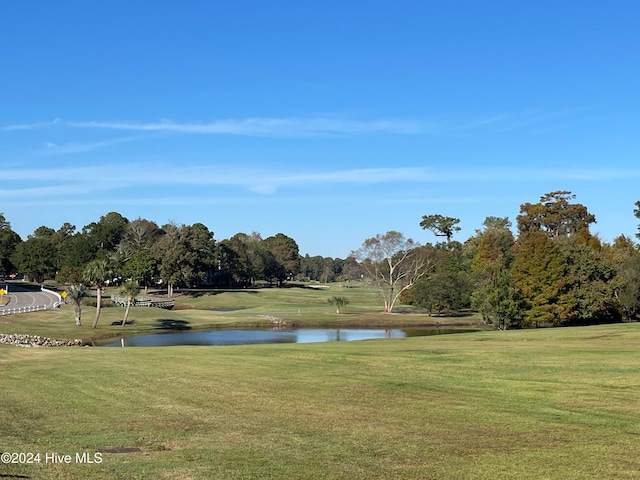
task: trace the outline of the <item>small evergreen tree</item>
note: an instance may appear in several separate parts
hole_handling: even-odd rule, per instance
[[[139,286],[136,280],[130,280],[126,282],[121,286],[120,293],[127,298],[127,304],[124,317],[122,322],[122,326],[126,325],[131,304],[134,298],[138,295],[139,291]]]
[[[112,271],[109,264],[106,260],[94,260],[85,267],[84,274],[84,280],[87,284],[96,286],[97,301],[96,308],[96,316],[92,328],[96,328],[99,320],[101,309],[102,289],[105,284],[106,280],[110,278],[112,274]]]
[[[328,303],[329,303],[336,306],[336,313],[339,314],[341,313],[340,310],[343,307],[349,304],[349,300],[347,297],[343,297],[333,296],[328,299]]]
[[[70,300],[74,307],[75,321],[76,326],[81,326],[81,300],[87,296],[87,289],[85,285],[81,284],[72,284],[67,288],[66,293],[66,298]]]

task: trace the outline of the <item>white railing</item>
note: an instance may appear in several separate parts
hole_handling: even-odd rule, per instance
[[[44,285],[42,286],[41,287],[41,291],[44,292],[48,293],[57,297],[58,299],[57,306],[55,303],[54,306],[56,309],[62,302],[62,298],[60,294],[56,292],[51,290],[45,289]]]
[[[36,306],[21,307],[11,308],[5,308],[0,310],[0,316],[4,316],[4,315],[24,313],[39,311],[43,311],[49,309],[53,309],[53,306],[49,307],[45,305],[40,305]]]
[[[40,291],[45,292],[57,297],[58,301],[53,303],[52,305],[38,305],[34,306],[20,307],[6,308],[0,309],[0,316],[12,314],[26,313],[31,312],[42,311],[50,309],[59,308],[62,302],[62,298],[60,294],[54,291],[46,289],[42,286]]]
[[[174,299],[162,299],[145,296],[136,296],[132,301],[130,307],[152,307],[159,308],[170,309],[174,307]],[[115,303],[121,306],[126,306],[128,302],[127,297],[115,295],[111,295],[111,300]]]

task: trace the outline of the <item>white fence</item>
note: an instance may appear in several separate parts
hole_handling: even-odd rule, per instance
[[[34,312],[38,311],[51,310],[55,308],[59,308],[62,301],[61,295],[56,292],[46,289],[42,285],[41,290],[42,292],[46,292],[56,297],[59,300],[52,305],[37,305],[24,307],[6,308],[0,309],[0,316],[12,314],[16,314]]]
[[[38,311],[42,311],[55,308],[55,306],[38,305],[40,306],[32,306],[16,308],[5,308],[0,311],[0,316],[12,314],[25,313]]]
[[[42,293],[43,292],[46,292],[57,297],[58,301],[56,305],[55,303],[54,306],[55,308],[59,307],[62,302],[62,298],[60,294],[54,291],[50,290],[44,288],[44,284],[41,288]]]
[[[143,296],[136,296],[131,303],[131,307],[151,307],[167,309],[172,309],[174,306],[174,299],[160,299],[151,297]],[[120,296],[116,295],[111,295],[111,300],[115,303],[121,306],[127,306],[127,297]]]

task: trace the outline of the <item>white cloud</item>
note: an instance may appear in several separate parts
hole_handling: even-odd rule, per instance
[[[47,153],[57,155],[73,153],[84,153],[122,143],[134,141],[140,139],[142,135],[137,135],[133,136],[130,136],[111,139],[97,142],[81,143],[71,143],[60,145],[58,145],[52,142],[45,142],[44,144],[47,150]]]
[[[3,131],[22,130],[32,130],[54,127],[59,128],[128,131],[133,132],[142,132],[248,136],[257,137],[299,137],[379,134],[404,135],[427,134],[445,136],[476,133],[491,133],[496,134],[533,128],[549,128],[555,121],[579,113],[576,109],[550,111],[539,109],[526,110],[471,117],[467,115],[452,115],[437,121],[398,119],[382,119],[360,120],[337,115],[274,118],[270,117],[255,117],[240,119],[225,119],[208,122],[198,122],[184,123],[167,120],[152,122],[120,121],[77,121],[58,118],[48,122],[35,122],[28,124],[17,124],[0,127]],[[57,146],[57,153],[71,153],[99,148],[121,141],[121,139],[85,144],[80,143]]]
[[[238,135],[243,136],[274,137],[318,136],[365,134],[417,134],[450,135],[482,131],[483,132],[502,133],[525,129],[536,126],[547,125],[557,119],[576,113],[574,110],[548,111],[534,109],[517,112],[508,112],[466,120],[460,115],[453,116],[447,120],[433,121],[422,121],[395,119],[357,120],[334,116],[312,117],[227,119],[204,123],[180,123],[168,120],[158,122],[78,121],[64,122],[68,127],[135,131]]]
[[[239,135],[246,136],[282,137],[379,133],[400,134],[413,134],[425,132],[428,126],[417,122],[401,120],[356,120],[328,117],[317,117],[315,118],[251,118],[236,120],[232,119],[220,120],[207,123],[179,123],[168,121],[144,123],[136,122],[112,122],[92,121],[84,122],[70,121],[65,123],[69,127],[136,131]]]
[[[0,127],[0,130],[6,131],[29,130],[41,129],[42,128],[49,127],[55,124],[60,119],[56,119],[51,122],[35,122],[27,124],[16,124],[8,125]]]
[[[554,180],[593,181],[640,178],[640,169],[571,169],[559,170],[531,169],[503,169],[499,168],[462,170],[439,168],[381,168],[293,172],[259,168],[240,168],[229,165],[204,165],[184,166],[130,164],[120,167],[115,165],[107,169],[92,166],[76,167],[67,166],[47,168],[9,168],[3,173],[4,185],[11,188],[0,188],[0,194],[12,197],[42,197],[60,195],[73,196],[120,190],[140,186],[158,186],[160,191],[166,191],[166,186],[228,186],[244,188],[256,193],[271,194],[280,189],[303,190],[311,185],[330,184],[370,185],[377,184],[445,182],[480,182],[484,183],[503,182],[523,182]]]
[[[0,189],[0,193],[12,196],[26,195],[31,196],[58,194],[82,194],[94,191],[116,190],[137,185],[199,185],[236,186],[246,188],[257,193],[273,193],[280,187],[304,187],[310,184],[350,183],[357,184],[367,184],[425,180],[429,177],[424,169],[416,168],[388,168],[288,173],[268,171],[260,168],[240,168],[224,165],[205,165],[183,167],[162,165],[152,167],[141,164],[130,164],[122,167],[114,166],[107,170],[90,166],[82,167],[63,167],[24,169],[15,168],[7,171],[3,177],[13,185],[25,184],[25,187],[13,187],[9,189]]]

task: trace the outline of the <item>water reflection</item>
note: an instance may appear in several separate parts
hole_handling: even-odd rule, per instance
[[[141,335],[122,338],[117,341],[104,344],[103,346],[117,347],[130,346],[174,346],[185,345],[222,346],[260,344],[293,343],[331,342],[338,341],[351,341],[386,338],[402,338],[410,336],[422,336],[464,332],[470,329],[436,329],[432,328],[394,329],[385,328],[369,329],[345,328],[306,328],[308,329],[284,330],[274,330],[256,329],[250,330],[234,329],[188,332],[181,332]]]

